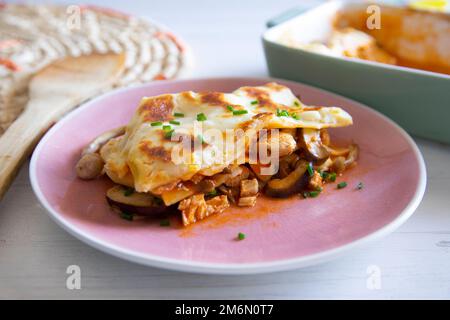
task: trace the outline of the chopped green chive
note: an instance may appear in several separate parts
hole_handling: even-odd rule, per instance
[[[276,114],[279,118],[280,117],[282,116],[289,117],[289,112],[287,110],[283,110],[277,109]]]
[[[233,106],[229,105],[228,104],[227,109],[232,112],[234,111],[234,110]]]
[[[356,187],[357,190],[359,190],[363,189],[364,186],[362,182],[359,182]]]
[[[170,220],[166,219],[165,220],[161,220],[160,222],[160,226],[165,227],[170,226]]]
[[[174,116],[177,117],[184,117],[184,114],[182,113],[174,113]]]
[[[259,103],[258,100],[253,100],[255,101],[251,101],[251,105],[255,105]]]
[[[233,110],[232,113],[233,111],[233,115],[241,115],[246,114],[249,112],[246,110]]]
[[[314,170],[312,164],[313,163],[309,163],[307,169],[308,173],[310,177],[314,175]]]
[[[245,234],[240,232],[239,234],[238,232],[238,237],[237,235],[238,240],[243,240],[247,237],[246,236]]]
[[[347,183],[345,182],[340,182],[337,186],[338,189],[342,189],[346,187],[347,185]]]
[[[299,120],[300,118],[300,116],[299,115],[295,113],[291,113],[291,117],[294,119]]]
[[[211,190],[213,191],[207,193],[206,196],[209,197],[213,197],[217,195],[218,193],[216,189]]]
[[[129,188],[125,189],[123,193],[125,197],[126,196],[127,197],[132,195],[134,193],[134,189],[132,188]]]
[[[174,130],[172,129],[170,130],[169,130],[164,133],[164,137],[168,139],[172,138],[172,136],[174,132]]]
[[[309,198],[314,198],[318,196],[321,192],[321,190],[316,190],[312,191],[306,191],[302,193],[303,198],[306,198],[304,199],[311,197]]]
[[[160,122],[155,122],[151,123],[151,126],[160,126],[164,123]]]
[[[201,114],[197,114],[197,121],[203,121],[207,120],[207,118],[205,114],[203,113],[199,113]]]
[[[176,125],[180,125],[180,122],[175,120],[172,120],[168,122],[171,124]]]
[[[331,172],[333,173],[329,173],[327,176],[327,179],[332,182],[335,182],[336,180],[337,175],[336,174],[335,172]]]
[[[300,106],[300,103],[298,101],[294,101],[294,105],[298,107]]]
[[[125,220],[132,221],[133,219],[133,214],[125,213],[126,212],[121,212],[120,215],[121,218]]]
[[[320,191],[310,191],[309,193],[309,197],[313,198],[317,197],[320,193]]]
[[[172,137],[174,130],[170,125],[164,125],[163,128],[164,133],[165,131],[164,136],[165,138],[170,139]]]

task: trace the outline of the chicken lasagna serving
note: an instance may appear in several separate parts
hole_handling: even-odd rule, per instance
[[[179,214],[184,227],[226,210],[231,206],[244,207],[255,206],[258,196],[282,198],[298,195],[313,197],[318,196],[326,183],[332,182],[346,169],[356,164],[359,149],[355,144],[338,148],[332,146],[327,128],[348,126],[352,124],[352,117],[340,107],[321,107],[304,105],[287,87],[274,83],[255,87],[242,87],[231,93],[213,92],[184,92],[143,98],[130,122],[124,127],[116,128],[99,136],[84,149],[76,167],[77,175],[83,179],[94,179],[104,174],[116,184],[106,192],[106,198],[111,207],[127,218]]]

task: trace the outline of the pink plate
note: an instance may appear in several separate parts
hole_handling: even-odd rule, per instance
[[[420,203],[426,186],[426,170],[421,154],[411,138],[393,122],[382,115],[356,102],[309,86],[277,79],[235,78],[205,79],[156,82],[137,87],[123,89],[106,94],[87,103],[68,115],[54,126],[40,142],[33,155],[30,168],[32,186],[39,200],[57,223],[77,238],[109,254],[146,265],[191,272],[230,274],[243,274],[269,272],[291,269],[322,262],[367,241],[391,232],[407,220]],[[353,140],[360,146],[361,152],[357,167],[345,173],[338,181],[347,181],[348,187],[337,191],[336,185],[327,185],[324,192],[317,198],[302,199],[298,196],[288,200],[259,200],[256,209],[234,209],[183,230],[177,217],[173,218],[169,227],[160,227],[159,221],[141,220],[131,222],[123,220],[110,210],[105,200],[105,191],[111,183],[106,178],[94,181],[82,181],[76,178],[74,167],[84,145],[103,131],[128,123],[141,97],[187,90],[199,91],[212,90],[229,92],[243,85],[259,85],[274,80],[289,87],[308,104],[341,106],[353,116],[354,126],[331,130],[333,141],[347,143]],[[237,241],[236,237],[239,232],[247,234],[245,240]],[[358,191],[355,186],[362,181],[365,187]]]

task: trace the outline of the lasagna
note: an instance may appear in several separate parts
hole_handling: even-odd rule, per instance
[[[127,217],[179,214],[185,226],[222,212],[233,206],[243,207],[254,206],[259,196],[283,198],[295,195],[318,195],[326,183],[333,182],[342,172],[356,163],[359,148],[354,144],[344,148],[336,148],[332,146],[327,128],[348,126],[352,124],[352,117],[340,107],[305,106],[288,87],[273,82],[262,86],[242,87],[231,93],[215,92],[195,92],[189,91],[143,98],[128,125],[107,132],[94,139],[84,150],[76,168],[78,176],[83,179],[94,179],[104,174],[116,184],[106,195],[108,202],[114,209]]]

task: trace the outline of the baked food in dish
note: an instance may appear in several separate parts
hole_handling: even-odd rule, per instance
[[[78,177],[85,179],[96,178],[104,173],[117,185],[107,192],[108,203],[127,214],[152,215],[179,211],[184,225],[188,225],[223,211],[232,205],[241,206],[254,206],[260,193],[272,197],[287,197],[298,194],[318,195],[322,189],[324,182],[333,180],[347,168],[355,164],[359,148],[355,144],[345,148],[332,148],[327,128],[348,126],[352,124],[352,117],[340,107],[321,107],[305,105],[286,87],[273,82],[263,86],[239,88],[232,93],[212,92],[184,92],[143,98],[127,127],[115,129],[100,136],[87,146],[77,166]]]

